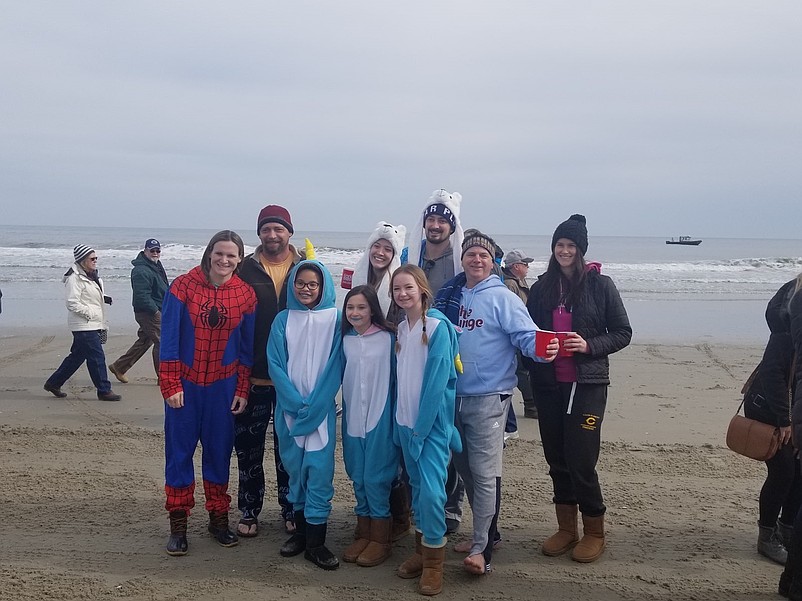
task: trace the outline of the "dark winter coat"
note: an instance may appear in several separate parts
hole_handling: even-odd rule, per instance
[[[754,378],[744,396],[744,414],[748,417],[770,425],[785,427],[790,425],[790,410],[789,385],[794,351],[791,335],[787,332],[776,332],[771,334],[760,364],[756,370]]]
[[[794,348],[795,357],[794,374],[795,382],[794,403],[802,409],[802,403],[797,403],[802,395],[802,290],[792,296],[788,305],[788,311],[791,335]]]
[[[281,290],[277,291],[273,282],[259,260],[260,246],[256,252],[245,257],[238,276],[253,288],[257,297],[256,321],[254,337],[253,365],[251,373],[251,378],[263,380],[269,379],[266,349],[271,327],[276,315],[285,308],[287,304],[288,282],[291,269],[288,273]],[[293,265],[297,264],[302,257],[291,244],[290,249],[293,255]]]
[[[789,303],[794,291],[796,283],[796,278],[784,284],[775,294],[769,302],[766,309],[765,315],[767,323],[771,332],[786,332],[790,331]]]
[[[621,298],[612,280],[591,269],[586,275],[581,301],[572,307],[572,329],[579,334],[588,342],[588,353],[575,353],[573,357],[576,363],[577,373],[577,382],[581,384],[609,384],[609,364],[608,355],[624,348],[631,342],[632,329]],[[531,286],[527,303],[527,308],[532,318],[541,329],[553,331],[552,318],[552,308],[544,306],[541,292],[543,275]],[[554,367],[552,363],[536,363],[528,360],[527,364],[532,375],[532,382],[534,387],[550,387],[556,385]]]
[[[154,262],[145,257],[144,251],[140,251],[136,258],[131,261],[133,267],[131,272],[132,302],[134,312],[141,312],[154,315],[161,310],[164,297],[169,285],[166,273],[160,261]]]

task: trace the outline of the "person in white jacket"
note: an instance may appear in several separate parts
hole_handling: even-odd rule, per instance
[[[74,247],[75,262],[65,274],[63,280],[66,292],[66,304],[68,311],[68,325],[73,335],[73,343],[68,356],[64,359],[59,367],[45,382],[44,389],[60,399],[68,395],[60,389],[85,361],[91,378],[97,390],[97,399],[107,401],[118,401],[122,398],[113,392],[107,376],[107,369],[102,343],[107,331],[105,305],[112,302],[111,297],[105,295],[102,281],[97,272],[97,255],[94,249],[87,245],[78,245]]]

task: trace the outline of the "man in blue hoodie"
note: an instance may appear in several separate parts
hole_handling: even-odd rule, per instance
[[[496,245],[492,239],[476,230],[462,242],[462,272],[444,285],[438,293],[434,306],[445,314],[462,332],[458,342],[464,372],[458,376],[455,423],[461,437],[463,451],[454,455],[454,462],[464,482],[473,513],[473,537],[469,548],[461,549],[469,552],[463,563],[469,573],[483,574],[489,571],[500,504],[504,425],[513,390],[517,384],[516,369],[516,349],[537,361],[545,361],[535,357],[535,333],[537,328],[523,304],[492,272]],[[557,355],[558,345],[556,337],[548,347],[549,362]]]

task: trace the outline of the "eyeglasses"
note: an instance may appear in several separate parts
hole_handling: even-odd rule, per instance
[[[88,260],[93,261],[97,261],[98,259],[98,257],[88,257]]]
[[[316,291],[321,285],[317,282],[304,282],[297,279],[294,283],[294,287],[299,290],[306,288],[310,291]]]
[[[162,251],[158,248],[152,248],[154,249],[149,249],[149,252],[153,254],[160,254],[161,252]]]

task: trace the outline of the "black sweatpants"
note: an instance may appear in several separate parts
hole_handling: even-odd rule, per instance
[[[601,429],[607,398],[607,385],[559,383],[556,387],[547,389],[539,388],[535,391],[535,400],[538,411],[539,426],[545,457],[550,467],[549,474],[552,479],[554,492],[554,504],[578,504],[581,513],[593,517],[601,516],[606,511],[596,469],[600,449]]]

